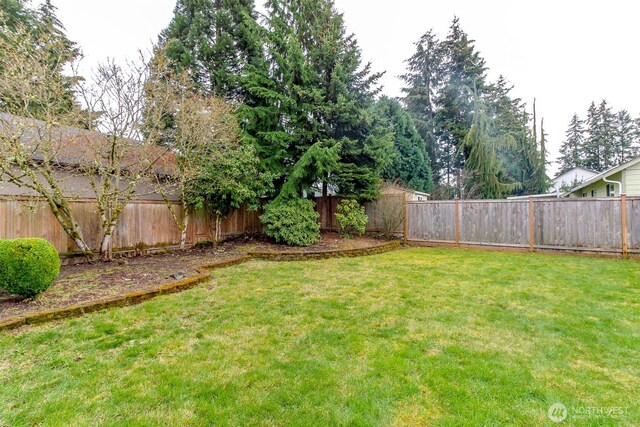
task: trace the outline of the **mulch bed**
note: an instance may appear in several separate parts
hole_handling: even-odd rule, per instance
[[[186,278],[199,276],[197,268],[203,265],[232,259],[250,252],[290,252],[292,247],[270,243],[267,239],[251,238],[242,238],[207,249],[194,249],[163,254],[118,260],[112,262],[63,266],[59,277],[49,289],[34,300],[25,300],[11,296],[0,291],[0,320],[27,315],[32,313],[75,305],[134,292],[154,289],[161,285],[178,281],[170,276],[176,273],[183,273]],[[380,245],[381,241],[368,236],[348,240],[335,233],[325,233],[320,243],[307,248],[295,248],[305,252],[312,252],[359,249]]]

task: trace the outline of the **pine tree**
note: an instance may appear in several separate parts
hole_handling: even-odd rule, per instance
[[[240,79],[246,67],[260,57],[262,50],[255,31],[255,22],[257,18],[253,0],[179,0],[175,6],[173,19],[160,36],[160,46],[165,48],[168,58],[181,68],[189,70],[199,89],[205,93],[211,93],[230,99],[242,101],[244,93]]]
[[[402,90],[404,94],[403,102],[414,121],[418,131],[425,143],[430,162],[430,168],[437,184],[440,180],[440,173],[442,166],[440,162],[441,155],[435,133],[435,116],[436,110],[435,99],[443,77],[444,51],[440,42],[434,35],[433,30],[429,30],[415,43],[416,51],[412,57],[405,61],[407,65],[407,72],[400,77],[406,85]]]
[[[399,180],[405,186],[423,192],[429,192],[433,190],[433,182],[428,154],[426,150],[424,141],[418,132],[410,115],[399,102],[383,96],[376,104],[374,109],[376,114],[381,118],[385,126],[392,128],[394,133],[394,152],[393,162],[385,169],[383,176],[386,180],[393,181]]]
[[[599,130],[598,139],[600,146],[601,170],[607,170],[615,165],[614,154],[614,124],[615,116],[611,109],[608,105],[606,100],[603,100],[598,108],[599,122],[600,125]]]
[[[595,102],[592,102],[588,110],[586,122],[587,132],[583,147],[584,165],[587,168],[596,171],[603,171],[601,157],[601,153],[600,146],[601,142],[600,137],[600,119]]]
[[[582,150],[585,139],[585,134],[584,123],[577,114],[574,114],[567,130],[565,140],[562,144],[560,150],[560,157],[558,161],[560,169],[560,173],[566,172],[576,167],[583,166],[584,162],[582,154]]]
[[[439,108],[435,118],[438,124],[436,133],[442,152],[442,161],[445,181],[447,186],[457,185],[459,193],[461,187],[460,172],[469,153],[460,149],[466,137],[470,130],[473,119],[473,93],[477,92],[481,97],[484,92],[486,67],[484,60],[476,50],[474,43],[462,29],[456,16],[451,26],[448,35],[443,44],[446,54],[443,87],[436,102]]]
[[[634,140],[635,126],[634,122],[627,110],[622,110],[616,114],[614,120],[613,141],[613,165],[616,166],[627,162],[638,155],[638,146],[636,145]]]
[[[309,188],[320,181],[326,189],[329,184],[335,185],[342,194],[368,199],[375,198],[381,174],[388,160],[393,140],[388,129],[376,125],[370,110],[380,75],[371,72],[369,64],[362,65],[360,50],[354,35],[347,35],[342,15],[336,12],[332,2],[327,0],[307,0],[296,2],[271,0],[267,2],[268,56],[271,63],[271,82],[265,89],[265,94],[275,101],[274,107],[278,109],[282,129],[265,149],[276,147],[282,161],[283,188],[291,189],[291,178],[296,177],[297,193]],[[318,152],[339,150],[339,161],[332,165],[324,164],[319,160],[331,158],[323,155],[313,156],[314,162],[305,154]]]

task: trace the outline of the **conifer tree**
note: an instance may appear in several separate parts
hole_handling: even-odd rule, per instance
[[[394,151],[393,162],[385,169],[383,176],[386,180],[393,181],[399,180],[406,187],[425,192],[432,192],[433,184],[429,158],[424,141],[418,132],[409,113],[405,111],[399,102],[383,96],[376,104],[374,109],[376,114],[381,118],[385,126],[390,127],[394,133]]]
[[[414,121],[417,130],[425,143],[430,162],[430,167],[436,183],[440,181],[440,171],[442,167],[440,160],[441,154],[435,132],[436,125],[435,118],[436,109],[435,100],[443,78],[444,56],[444,50],[441,43],[436,37],[433,30],[429,30],[415,43],[416,51],[412,57],[405,61],[408,71],[400,77],[406,85],[402,90],[404,95],[403,102]]]
[[[435,117],[438,123],[436,135],[440,142],[442,153],[443,174],[447,186],[457,185],[459,193],[461,187],[460,172],[469,153],[460,149],[463,142],[470,130],[473,119],[473,92],[483,95],[485,88],[485,74],[486,70],[485,61],[475,49],[475,41],[470,39],[461,27],[457,16],[453,21],[446,39],[442,42],[446,54],[443,87],[436,101],[439,109]]]
[[[326,189],[329,184],[335,185],[341,193],[369,200],[376,196],[381,173],[389,157],[392,141],[389,130],[375,125],[370,109],[380,75],[371,72],[369,64],[362,64],[360,51],[354,36],[346,33],[343,17],[334,9],[333,2],[326,0],[305,0],[298,2],[270,0],[267,4],[268,53],[272,83],[265,88],[265,94],[273,99],[280,115],[281,133],[274,133],[268,147],[277,146],[281,158],[283,185],[288,176],[305,177],[297,180],[300,192],[318,182]],[[310,151],[317,152],[339,149],[339,161],[331,166],[318,162],[326,156],[315,156],[316,161],[309,163],[305,154]],[[301,168],[306,169],[304,174],[296,172]],[[315,174],[312,167],[315,163]]]
[[[582,149],[584,144],[585,134],[584,123],[577,114],[574,114],[567,130],[565,140],[562,144],[560,150],[560,157],[558,161],[560,169],[560,173],[566,172],[576,167],[583,166],[584,162],[582,155]]]
[[[634,138],[635,129],[634,122],[627,110],[622,110],[616,114],[614,119],[613,142],[613,165],[616,166],[627,162],[638,155],[638,147],[635,143]]]
[[[203,93],[210,93],[230,99],[242,101],[244,93],[240,80],[248,64],[254,63],[262,54],[262,48],[255,30],[255,24],[257,17],[253,0],[179,0],[175,6],[173,19],[159,37],[160,46],[165,49],[167,57],[182,69],[188,69],[198,87]]]
[[[515,139],[508,132],[497,136],[494,127],[496,121],[489,116],[486,105],[479,95],[475,92],[473,109],[474,113],[471,127],[461,146],[467,154],[466,161],[466,169],[469,173],[467,179],[471,180],[471,184],[465,184],[466,189],[476,186],[482,198],[501,198],[518,188],[520,183],[506,183],[506,171],[498,152],[506,146],[515,146]]]

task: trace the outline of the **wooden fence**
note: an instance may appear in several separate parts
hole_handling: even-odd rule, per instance
[[[403,224],[404,210],[403,212],[404,195],[392,194],[394,195],[383,195],[379,200],[365,203],[364,206],[369,220],[366,226],[366,232],[371,233],[378,233],[382,231],[385,222],[397,223],[395,229],[395,233],[400,237],[403,233]],[[339,226],[335,218],[336,208],[343,198],[332,196],[327,197],[319,197],[315,199],[316,206],[316,210],[320,215],[321,230],[337,231]]]
[[[488,246],[528,250],[553,250],[606,253],[623,255],[640,254],[640,197],[621,197],[615,198],[531,199],[498,201],[492,200],[407,202],[407,207],[405,239],[410,242],[463,246]]]
[[[113,251],[124,251],[142,248],[176,246],[180,241],[180,233],[164,202],[132,201],[125,208],[122,213],[112,239]],[[65,233],[45,202],[35,199],[9,199],[0,201],[0,239],[27,237],[41,237],[52,243],[61,254],[68,254],[78,250],[75,244]],[[76,200],[71,202],[72,209],[88,244],[94,251],[100,247],[99,217],[95,200]],[[259,213],[248,211],[245,207],[232,212],[221,224],[221,237],[227,237],[260,230]],[[215,221],[203,210],[192,215],[187,232],[187,243],[192,244],[205,240],[212,240],[215,228]],[[180,203],[173,206],[179,214],[183,215]]]
[[[598,199],[538,199],[499,201],[478,200],[405,202],[403,197],[387,196],[386,202],[378,201],[365,204],[369,220],[367,232],[379,232],[389,216],[401,215],[395,232],[410,242],[433,245],[478,246],[505,248],[516,250],[558,250],[633,255],[640,255],[640,197],[625,197]],[[181,235],[164,202],[133,201],[124,209],[112,240],[113,251],[123,251],[145,248],[178,246]],[[74,252],[78,249],[64,232],[44,202],[32,199],[16,200],[0,200],[0,239],[24,237],[42,237],[51,242],[62,255]],[[97,250],[100,244],[99,218],[95,201],[89,200],[72,201],[72,207],[87,242],[92,249]],[[221,234],[223,238],[261,230],[259,213],[242,208],[232,212],[221,224]],[[188,228],[187,243],[192,244],[205,240],[212,240],[215,228],[214,220],[202,210],[192,215]],[[338,225],[335,216],[336,207],[341,199],[336,197],[316,199],[316,208],[321,215],[321,222],[323,230],[336,230]],[[175,204],[175,209],[182,215],[181,205]],[[400,206],[392,213],[391,205]]]

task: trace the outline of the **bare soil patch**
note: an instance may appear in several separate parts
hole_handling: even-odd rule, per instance
[[[7,294],[0,290],[0,320],[11,318],[45,310],[55,309],[134,292],[153,289],[178,280],[171,276],[180,272],[185,278],[198,276],[197,268],[203,265],[231,259],[252,252],[287,252],[293,250],[312,252],[365,248],[381,244],[379,240],[367,236],[353,239],[343,239],[338,233],[326,233],[318,244],[305,248],[294,248],[284,245],[279,245],[262,238],[243,238],[223,243],[217,247],[171,252],[163,254],[117,260],[109,263],[86,264],[63,266],[59,277],[49,289],[34,300],[25,300]]]

